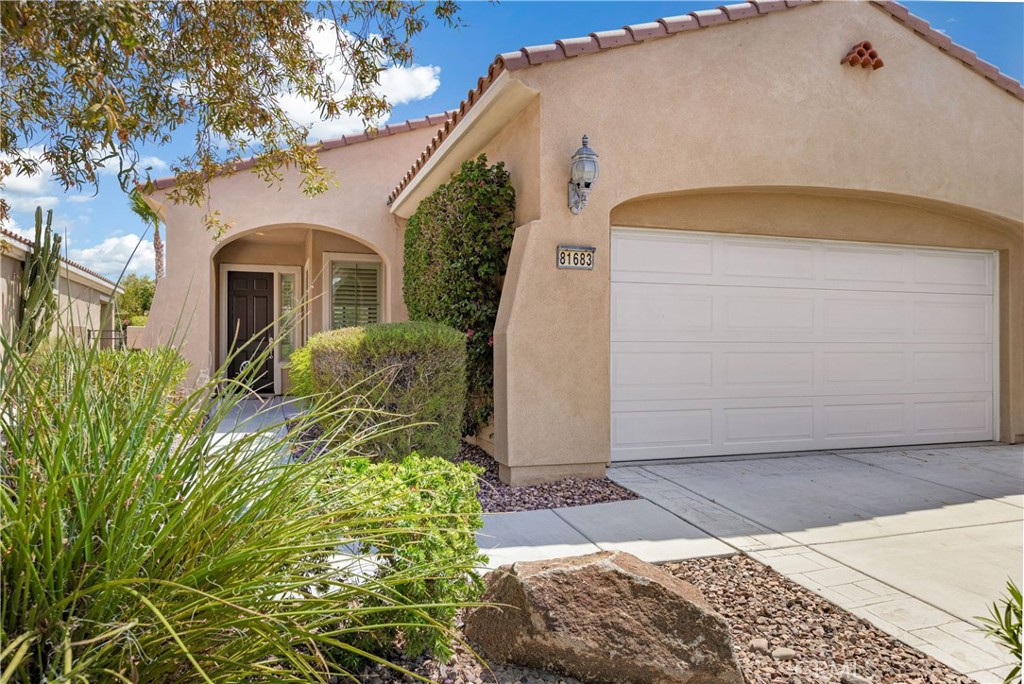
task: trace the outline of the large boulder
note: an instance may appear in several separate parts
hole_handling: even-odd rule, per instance
[[[743,684],[743,677],[733,650],[729,627],[723,617],[714,612],[696,587],[627,553],[602,552],[589,555],[545,561],[521,562],[501,567],[489,574],[484,601],[501,605],[478,607],[466,615],[465,633],[489,659],[562,673],[588,682],[623,684]]]

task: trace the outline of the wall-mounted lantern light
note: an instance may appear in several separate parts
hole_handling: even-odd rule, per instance
[[[588,145],[588,138],[585,134],[582,139],[582,145],[572,157],[570,176],[568,187],[568,205],[573,214],[579,214],[587,204],[588,197],[592,188],[598,179],[599,169],[597,160],[598,156]]]

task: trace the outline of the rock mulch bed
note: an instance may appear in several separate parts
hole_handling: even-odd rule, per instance
[[[970,684],[972,680],[893,638],[748,557],[739,555],[725,558],[705,558],[667,564],[666,569],[698,587],[713,606],[730,622],[738,659],[749,684]],[[425,657],[405,666],[433,682],[448,684],[577,684],[577,680],[557,674],[497,665],[491,670],[480,664],[466,647],[458,646],[454,657],[443,665]],[[359,681],[370,684],[414,681],[379,665],[366,669]]]
[[[766,566],[745,556],[695,559],[666,565],[667,570],[698,587],[707,599],[730,623],[738,659],[749,684],[863,684],[868,681],[878,684],[897,682],[908,684],[967,684],[973,681],[785,578]]]
[[[524,511],[576,506],[636,499],[641,498],[633,492],[620,486],[608,479],[583,479],[573,478],[526,487],[511,487],[501,482],[498,475],[498,463],[480,448],[463,443],[457,456],[451,460],[458,462],[467,461],[484,469],[485,473],[481,476],[479,499],[485,513]]]

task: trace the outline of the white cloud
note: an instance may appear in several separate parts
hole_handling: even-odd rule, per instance
[[[156,156],[142,156],[139,161],[138,167],[142,170],[149,168],[154,171],[161,170],[165,170],[169,168],[169,166],[167,162]]]
[[[118,277],[131,258],[126,273],[153,274],[155,257],[152,242],[148,240],[140,240],[138,235],[129,234],[116,237],[109,237],[96,246],[80,249],[71,249],[69,255],[70,259],[113,279]],[[134,249],[135,255],[131,256]]]
[[[67,201],[73,203],[85,203],[93,201],[96,197],[93,195],[72,195],[66,197]]]
[[[12,175],[3,179],[3,195],[13,211],[26,212],[33,212],[37,206],[42,206],[44,210],[55,207],[59,202],[62,192],[54,181],[52,174],[52,165],[46,162],[40,162],[44,148],[40,146],[36,146],[22,150],[23,154],[39,162],[38,172],[31,175]],[[2,160],[10,161],[9,155],[3,155]]]
[[[440,86],[440,67],[414,65],[409,67],[393,66],[381,72],[378,93],[386,97],[393,106],[427,98],[434,94]],[[343,113],[333,120],[321,121],[318,110],[313,102],[294,93],[279,94],[278,100],[285,113],[293,120],[302,125],[311,126],[310,137],[314,139],[326,139],[363,131],[364,125],[361,116]],[[327,70],[342,95],[350,88],[351,80],[337,47],[337,30],[332,22],[322,21],[313,23],[306,31],[319,55],[328,57]],[[386,117],[374,123],[382,125],[388,121]]]
[[[44,210],[51,209],[59,203],[59,197],[51,195],[41,196],[10,194],[6,194],[5,198],[13,211],[24,212],[34,212],[37,207],[41,206]]]

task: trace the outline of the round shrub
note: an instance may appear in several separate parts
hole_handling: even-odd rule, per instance
[[[369,445],[377,454],[399,461],[415,451],[426,456],[450,457],[456,453],[461,435],[461,425],[466,393],[466,337],[458,331],[440,324],[423,322],[377,324],[326,331],[313,336],[308,343],[308,381],[304,374],[305,358],[300,354],[297,379],[293,353],[292,381],[300,387],[311,387],[315,395],[334,397],[343,394],[351,397],[354,405],[369,406],[376,410],[369,419],[384,430]]]
[[[515,229],[515,191],[503,163],[488,166],[486,155],[464,162],[459,171],[422,202],[407,223],[404,253],[404,299],[411,319],[443,323],[463,332],[467,340],[467,397],[463,427],[463,434],[475,434],[490,418],[493,412],[493,334],[501,293],[501,282],[505,272]]]

